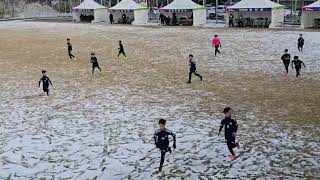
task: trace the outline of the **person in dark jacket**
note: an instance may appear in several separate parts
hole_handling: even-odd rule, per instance
[[[159,148],[161,152],[161,159],[159,169],[159,171],[162,171],[163,164],[164,164],[165,155],[168,151],[169,152],[171,153],[172,151],[169,145],[169,136],[172,136],[173,140],[173,148],[176,149],[176,135],[171,131],[167,129],[166,130],[165,123],[166,125],[166,120],[162,119],[159,120],[159,125],[160,129],[155,132],[154,135],[154,141],[157,149],[158,148]]]
[[[69,38],[67,38],[68,53],[68,54],[70,58],[70,60],[74,59],[75,60],[76,59],[74,55],[72,53],[72,45]]]
[[[298,44],[298,48],[299,52],[303,52],[304,41],[303,36],[302,34],[299,35]]]
[[[234,17],[232,12],[229,17],[229,27],[234,27]]]
[[[225,113],[225,117],[221,122],[221,124],[219,130],[218,136],[219,136],[224,126],[225,130],[225,138],[227,145],[228,148],[231,154],[230,159],[232,160],[236,160],[236,158],[233,148],[237,147],[239,150],[240,146],[239,143],[235,143],[236,133],[238,129],[238,125],[236,121],[237,120],[232,119],[231,117],[233,113],[233,111],[230,107],[226,107],[223,111],[224,115]]]
[[[97,67],[100,71],[101,73],[101,67],[100,69],[99,64],[97,58],[95,57],[95,53],[91,53],[91,57],[92,69],[92,74],[94,74],[95,67],[96,69]]]
[[[188,83],[191,83],[191,77],[193,73],[200,78],[201,82],[202,81],[202,77],[201,75],[197,73],[196,67],[196,63],[193,59],[193,55],[191,53],[189,56],[189,67],[190,65],[189,79]]]
[[[114,18],[112,13],[111,12],[109,16],[110,24],[114,24]]]
[[[123,54],[126,58],[126,55],[124,51],[124,48],[121,41],[119,41],[119,46],[118,50],[119,48],[118,56],[119,58],[120,54]]]
[[[288,71],[291,60],[291,57],[289,53],[288,54],[288,49],[286,49],[285,48],[284,53],[281,58],[281,60],[282,60],[285,67],[286,72],[285,76],[288,76]]]
[[[50,79],[48,79],[50,78],[46,76],[46,71],[44,70],[42,70],[42,76],[40,80],[39,81],[39,86],[38,84],[39,88],[42,81],[43,89],[43,91],[47,93],[47,96],[49,96],[49,84],[52,85],[52,83]]]
[[[127,22],[127,18],[126,14],[123,14],[122,17],[123,24],[126,24]]]
[[[168,15],[166,16],[165,17],[165,24],[168,26],[170,26],[171,20],[170,16]]]
[[[177,25],[177,18],[176,13],[173,13],[172,20],[172,25],[175,26]]]
[[[306,67],[303,61],[299,60],[299,57],[298,56],[294,56],[294,60],[292,62],[292,68],[293,70],[293,65],[295,65],[296,73],[296,75],[297,79],[300,75],[300,71],[302,67],[303,64],[304,68],[306,68]]]
[[[164,25],[165,23],[165,16],[161,13],[160,12],[160,17],[159,15],[161,25]]]

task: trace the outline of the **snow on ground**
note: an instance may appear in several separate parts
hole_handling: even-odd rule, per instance
[[[141,27],[14,21],[16,22],[0,22],[0,54],[0,74],[0,178],[19,179],[131,179],[203,179],[230,178],[245,179],[250,178],[291,179],[320,178],[319,125],[300,126],[288,121],[286,127],[266,114],[261,104],[255,104],[248,110],[249,105],[240,104],[234,108],[238,111],[239,137],[242,147],[237,152],[239,159],[233,162],[229,160],[227,147],[222,138],[217,137],[220,120],[224,117],[220,110],[225,106],[230,105],[214,87],[224,83],[223,89],[233,89],[232,84],[223,81],[217,84],[211,84],[210,78],[214,79],[222,76],[227,78],[234,74],[241,78],[262,75],[282,79],[282,64],[279,58],[286,47],[293,55],[299,54],[308,67],[302,73],[302,80],[306,82],[311,79],[315,88],[319,87],[319,43],[320,37],[318,32],[303,32],[306,42],[304,54],[298,53],[295,44],[299,32],[289,31],[204,29],[200,28],[149,28]],[[152,137],[160,117],[168,120],[167,127],[177,134],[177,149],[171,154],[167,155],[163,172],[157,172],[161,154],[155,148]],[[194,77],[192,86],[185,83],[188,69],[186,59],[189,53],[193,53],[197,59],[199,71],[205,76],[204,81],[200,82]],[[46,68],[53,83],[51,97],[45,97],[37,87],[37,81],[42,68]],[[217,32],[222,38],[222,55],[214,58],[209,39]],[[103,71],[91,76],[88,55],[93,49],[96,53]],[[67,61],[65,42],[66,37],[71,37],[77,58],[77,62]],[[116,59],[118,39],[123,39],[129,58]],[[319,92],[313,90],[315,98],[319,97]],[[289,78],[295,79],[292,71]]]

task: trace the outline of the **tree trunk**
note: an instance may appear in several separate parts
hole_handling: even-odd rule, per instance
[[[68,0],[69,6],[69,11],[71,14],[72,10],[73,4],[71,0]]]

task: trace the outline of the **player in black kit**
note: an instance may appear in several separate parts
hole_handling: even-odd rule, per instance
[[[48,79],[50,78],[46,76],[46,71],[44,70],[42,70],[42,76],[39,82],[39,88],[42,81],[43,87],[43,91],[47,93],[47,96],[49,96],[49,84],[52,85],[52,83],[50,79]]]
[[[285,54],[283,54],[281,58],[284,64],[286,72],[285,76],[288,76],[288,71],[291,60],[291,57],[289,53],[288,54],[288,49],[286,49],[284,50]]]
[[[233,111],[230,107],[226,107],[223,111],[224,115],[225,113],[225,117],[221,122],[221,123],[218,136],[219,136],[224,126],[225,130],[225,139],[229,150],[232,155],[230,157],[231,160],[236,160],[236,158],[233,148],[237,147],[239,150],[240,146],[239,143],[237,143],[235,142],[236,134],[238,127],[237,121],[231,118]]]
[[[197,73],[196,68],[196,63],[193,59],[193,55],[191,53],[189,56],[189,67],[190,65],[189,79],[188,83],[191,83],[191,76],[193,73],[200,78],[201,82],[202,81],[202,77],[201,75]]]
[[[97,67],[100,71],[101,73],[101,67],[100,69],[99,64],[97,58],[95,57],[95,53],[91,53],[91,57],[92,69],[92,74],[94,74],[95,67],[96,69]]]
[[[166,128],[165,126],[166,120],[162,119],[159,120],[159,125],[160,129],[155,132],[154,135],[154,139],[156,147],[157,149],[158,147],[161,151],[161,159],[159,169],[160,172],[162,169],[165,157],[165,154],[168,152],[172,152],[170,147],[169,144],[169,136],[170,134],[173,138],[173,147],[175,150],[176,146],[176,137],[174,133],[167,129]]]
[[[296,73],[296,75],[297,79],[300,75],[300,71],[302,67],[303,64],[304,68],[306,68],[306,67],[303,61],[299,60],[299,57],[298,56],[294,56],[294,60],[292,62],[292,68],[293,70],[293,65],[295,65]]]
[[[299,52],[303,52],[304,40],[303,36],[302,38],[303,35],[301,34],[299,35],[298,44],[298,48]]]
[[[124,48],[121,41],[119,41],[119,46],[118,50],[119,48],[118,56],[119,58],[120,54],[123,54],[126,58],[126,55],[124,51]]]
[[[76,59],[74,55],[72,53],[72,45],[69,38],[67,40],[68,50],[68,54],[70,58],[70,60],[74,59],[75,60]]]

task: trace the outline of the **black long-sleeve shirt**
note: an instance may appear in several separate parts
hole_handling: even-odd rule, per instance
[[[190,71],[196,71],[196,62],[193,60],[189,60]]]
[[[225,128],[225,138],[228,139],[233,138],[233,133],[237,132],[238,126],[238,125],[236,121],[237,120],[235,120],[230,117],[225,117],[221,122],[220,128],[219,130],[219,134],[222,130],[224,126]]]
[[[299,46],[304,45],[304,40],[301,36],[298,40],[298,45],[301,45]]]
[[[49,82],[51,86],[52,84],[52,83],[50,79],[48,78],[50,77],[48,77],[44,75],[43,75],[41,79],[39,81],[39,87],[42,81],[43,85],[43,88],[48,88],[49,86]]]
[[[68,47],[68,51],[72,51],[72,44],[69,42],[67,43]]]
[[[91,57],[91,62],[94,67],[98,67],[99,66],[98,61],[96,57]]]
[[[284,63],[286,63],[290,64],[291,57],[290,54],[283,54],[281,58]]]
[[[120,51],[124,51],[124,48],[121,42],[119,45],[119,49]]]
[[[167,129],[162,130],[161,129],[157,130],[154,134],[154,139],[156,146],[157,146],[161,149],[166,149],[169,145],[169,136],[170,134],[173,138],[174,143],[173,141],[174,146],[176,143],[176,135],[171,131]]]
[[[296,69],[301,69],[302,65],[301,67],[302,64],[305,68],[306,67],[304,63],[302,62],[304,61],[302,61],[298,59],[297,60],[293,60],[292,63],[292,69],[294,64]]]

